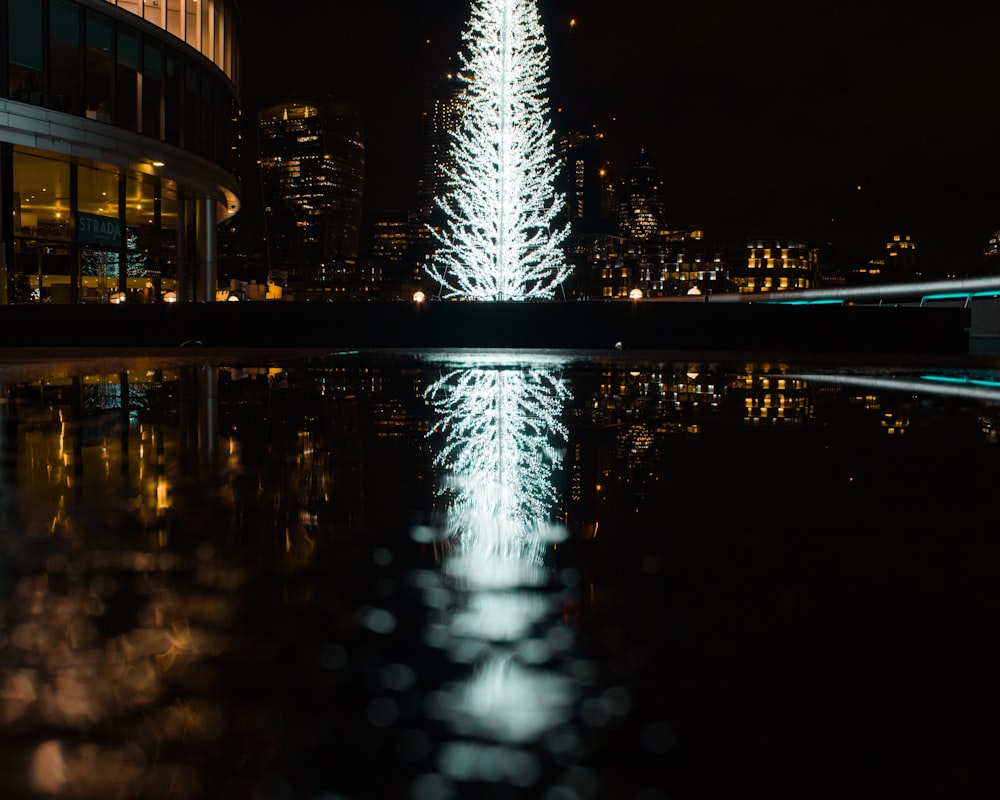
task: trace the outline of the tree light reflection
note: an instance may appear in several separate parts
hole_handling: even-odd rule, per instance
[[[445,721],[458,740],[444,745],[437,762],[450,781],[484,781],[517,785],[535,784],[541,774],[532,748],[548,731],[572,718],[576,685],[557,669],[556,660],[572,642],[550,633],[559,625],[559,602],[549,584],[545,561],[546,549],[565,535],[553,518],[560,498],[553,474],[559,469],[567,432],[559,418],[569,393],[552,365],[523,363],[451,369],[427,389],[427,396],[438,416],[430,435],[442,441],[434,462],[442,471],[439,496],[444,508],[442,582],[452,590],[445,595],[435,581],[426,581],[428,602],[437,615],[433,643],[445,650],[453,662],[469,664],[467,675],[436,692],[433,715]]]

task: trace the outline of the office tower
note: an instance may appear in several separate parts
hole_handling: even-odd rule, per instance
[[[423,168],[418,188],[418,219],[425,224],[439,224],[440,220],[436,205],[436,198],[443,196],[447,185],[446,169],[454,169],[454,160],[451,149],[452,136],[458,131],[461,124],[464,83],[457,74],[445,74],[429,87],[422,114]]]
[[[365,144],[359,112],[353,106],[334,102],[289,101],[263,110],[258,115],[258,146],[268,243],[269,266],[276,270],[287,270],[291,278],[308,283],[323,283],[351,280],[356,266],[359,244],[365,164]]]
[[[600,229],[604,215],[602,207],[605,174],[602,157],[602,134],[569,133],[559,141],[559,153],[563,167],[563,181],[561,187],[566,196],[567,212],[574,234],[595,232]]]
[[[649,239],[657,236],[666,229],[666,215],[662,181],[649,153],[644,148],[638,154],[623,184],[619,208],[619,230],[623,236],[639,239]]]
[[[189,4],[185,14],[177,3],[76,0],[3,0],[4,47],[0,48],[0,197],[0,301],[64,303],[170,299],[211,301],[216,299],[216,227],[240,210],[239,183],[233,172],[239,105],[239,6],[234,0]]]
[[[417,255],[427,237],[413,212],[402,211],[388,211],[375,216],[373,223],[371,261],[380,273],[382,281],[390,291],[390,296],[404,296],[421,282],[422,264]]]

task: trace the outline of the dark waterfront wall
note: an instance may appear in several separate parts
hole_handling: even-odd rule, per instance
[[[432,348],[613,349],[619,342],[623,349],[951,354],[966,355],[969,351],[970,310],[961,308],[846,306],[800,306],[753,304],[588,302],[512,303],[431,302],[420,306],[408,303],[343,303],[259,302],[158,305],[16,305],[0,307],[0,347],[174,347],[193,341],[208,347]]]

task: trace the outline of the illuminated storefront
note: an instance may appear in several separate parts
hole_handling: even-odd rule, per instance
[[[231,0],[0,0],[0,15],[7,33],[0,42],[0,182],[1,300],[8,303],[47,302],[61,303],[215,299],[216,226],[239,209],[239,187],[234,173],[238,116],[238,6]]]

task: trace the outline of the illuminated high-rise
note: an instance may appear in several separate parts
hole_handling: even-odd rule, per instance
[[[619,207],[619,228],[621,235],[632,238],[646,240],[657,236],[666,229],[666,215],[662,181],[658,171],[649,153],[643,149],[638,154],[624,182]]]
[[[452,136],[458,131],[461,124],[464,82],[456,74],[446,74],[430,86],[422,114],[423,158],[423,168],[418,189],[418,216],[423,223],[431,223],[436,216],[436,199],[444,194],[447,183],[445,168],[454,168],[454,160],[451,148]]]
[[[258,114],[258,147],[267,232],[269,266],[276,270],[287,270],[290,277],[301,281],[322,283],[352,279],[358,256],[365,168],[365,145],[360,115],[354,106],[333,102],[319,103],[292,101],[267,108]]]

